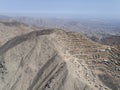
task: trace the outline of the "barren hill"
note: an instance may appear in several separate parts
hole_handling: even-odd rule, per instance
[[[119,70],[114,70],[114,68],[107,64],[111,62],[108,58],[109,56],[109,50],[111,50],[111,47],[99,44],[94,42],[82,35],[78,33],[72,32],[67,32],[63,30],[59,29],[50,29],[38,30],[38,28],[34,27],[35,28],[21,24],[16,26],[16,25],[12,24],[12,26],[7,24],[7,25],[2,22],[0,28],[0,39],[1,43],[0,52],[0,90],[119,90],[120,86],[119,85],[120,81]],[[16,31],[16,35],[14,34]]]

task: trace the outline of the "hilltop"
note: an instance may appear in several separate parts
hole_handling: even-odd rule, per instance
[[[1,21],[0,24],[0,59],[0,90],[119,90],[119,85],[120,81],[119,70],[114,69],[114,67],[107,63],[111,63],[111,60],[109,60],[109,51],[110,51],[112,47],[106,45],[102,45],[98,43],[94,42],[80,33],[72,32],[65,31],[61,29],[43,29],[43,30],[37,27],[28,25],[14,21]]]

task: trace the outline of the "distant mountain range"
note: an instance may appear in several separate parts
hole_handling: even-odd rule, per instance
[[[84,35],[93,40],[94,41],[104,44],[107,44],[101,41],[105,41],[103,39],[114,36],[120,36],[120,21],[118,20],[96,19],[89,19],[91,18],[85,19],[68,19],[52,18],[46,18],[38,17],[40,18],[36,17],[25,17],[21,16],[11,17],[12,18],[5,16],[0,16],[0,19],[13,19],[19,22],[25,23],[30,25],[39,27],[40,29],[57,28],[62,29],[68,31],[72,31],[79,32]]]
[[[64,29],[69,28],[70,31],[74,31],[81,32],[85,34],[89,33],[104,34],[116,35],[116,34],[120,35],[120,21],[111,20],[93,19],[66,19],[50,18],[42,18],[26,17],[17,17],[13,18],[16,19],[18,21],[33,25],[35,25],[39,27],[52,28],[62,28]]]

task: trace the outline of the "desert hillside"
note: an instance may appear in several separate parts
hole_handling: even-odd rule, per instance
[[[116,70],[116,66],[113,61],[114,60],[110,60],[110,55],[113,53],[109,53],[115,48],[106,45],[102,45],[92,41],[79,33],[73,32],[69,32],[59,29],[45,29],[41,30],[40,28],[34,26],[30,26],[23,23],[21,23],[14,21],[5,21],[1,20],[0,23],[0,90],[119,90],[120,87],[119,82],[120,84],[120,79],[119,64]]]

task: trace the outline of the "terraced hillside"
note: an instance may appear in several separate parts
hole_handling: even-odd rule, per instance
[[[53,37],[56,37],[55,43],[57,43],[56,47],[58,48],[59,47],[63,54],[64,51],[64,53],[63,57],[65,57],[69,60],[66,61],[70,63],[67,65],[70,65],[69,68],[71,68],[75,73],[76,77],[82,80],[87,82],[88,84],[89,85],[99,89],[95,89],[97,90],[108,90],[110,89],[115,90],[119,90],[120,86],[119,84],[120,82],[119,70],[117,69],[109,69],[112,67],[117,66],[114,64],[114,66],[111,66],[110,63],[114,63],[114,62],[109,59],[110,55],[110,53],[114,47],[112,47],[104,45],[99,44],[94,42],[89,39],[78,33],[72,32],[68,32],[61,31],[57,32],[57,37],[56,35]],[[71,65],[70,64],[71,62]],[[114,73],[115,72],[117,73]]]
[[[3,25],[5,24],[1,23],[0,34],[1,38],[0,39],[1,44],[0,49],[0,90],[119,90],[120,86],[119,84],[120,82],[119,69],[113,69],[109,63],[115,63],[110,58],[110,53],[114,47],[111,48],[110,46],[102,45],[94,42],[89,39],[78,33],[72,32],[67,32],[63,30],[59,29],[50,29],[38,30],[38,28],[34,27],[27,26],[19,24],[19,25],[15,27],[16,24],[11,26]],[[9,29],[9,26],[11,31],[13,27],[14,28],[11,32],[5,29]],[[23,27],[25,27],[28,29],[23,30]],[[16,35],[14,34],[16,31]],[[18,29],[18,31],[15,30]],[[22,28],[19,27],[21,26]]]

